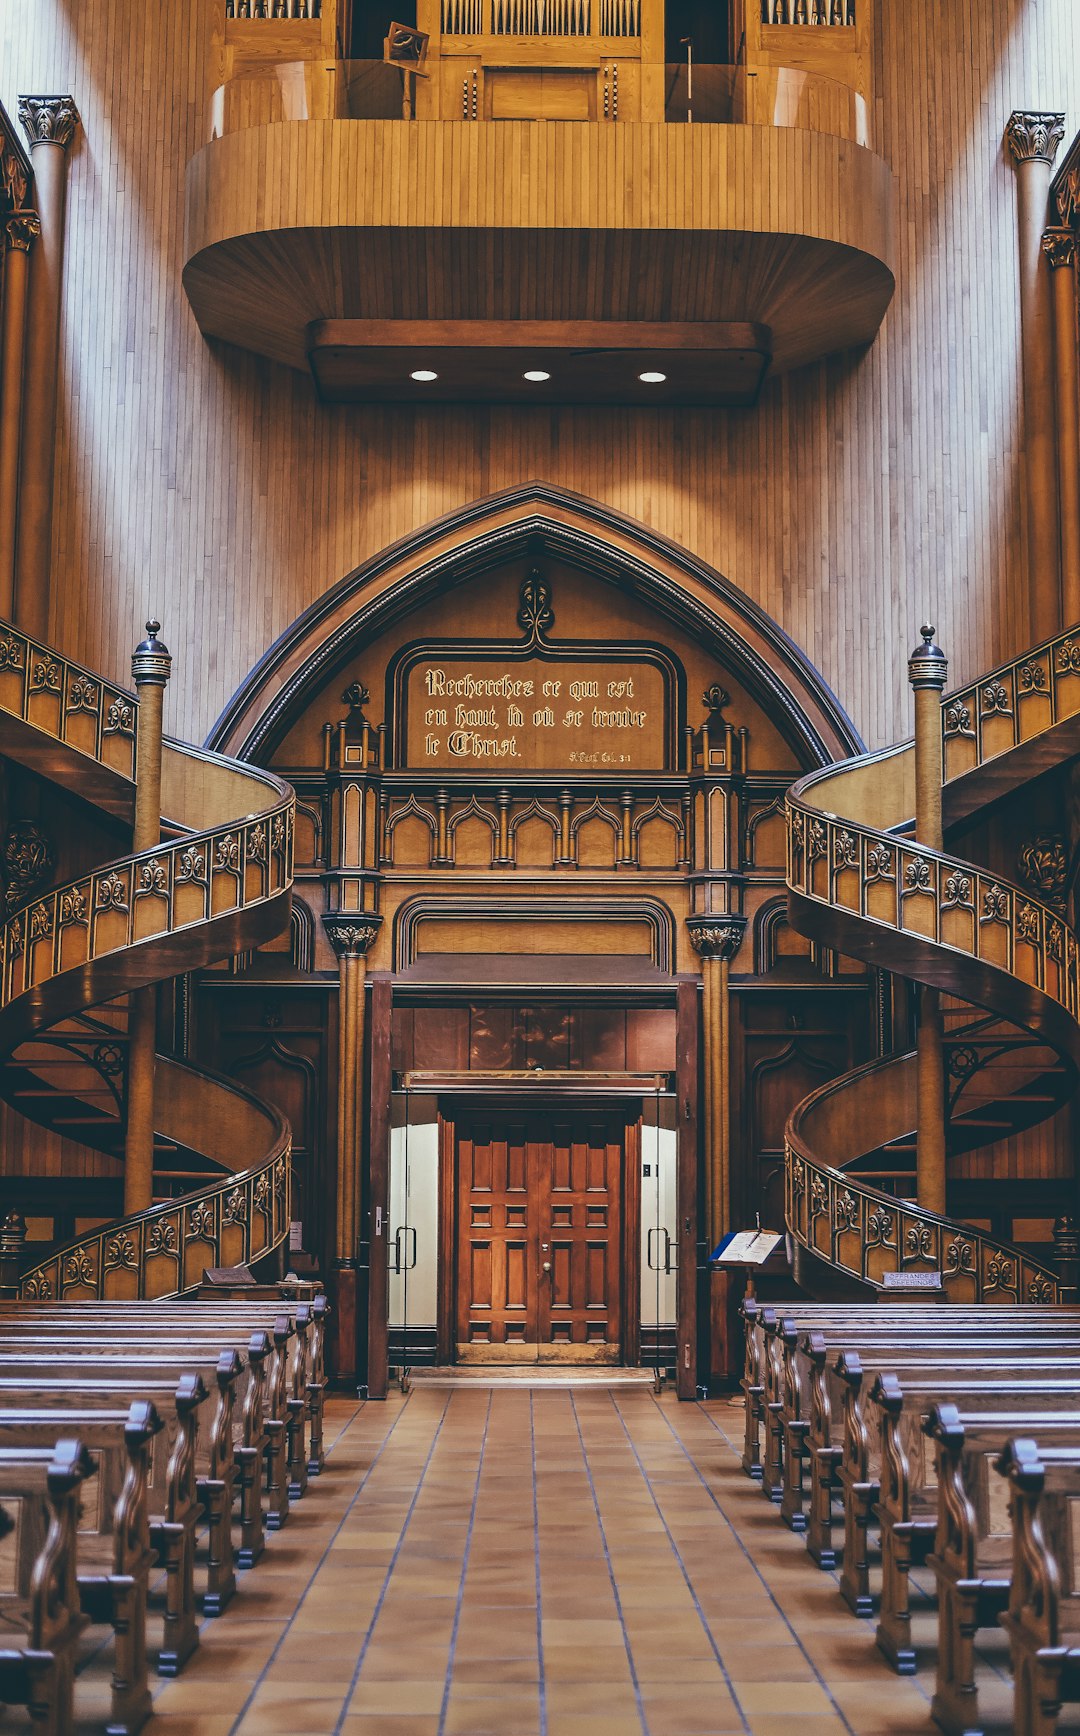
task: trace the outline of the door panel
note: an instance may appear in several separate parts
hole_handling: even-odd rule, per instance
[[[541,1360],[567,1351],[596,1360],[618,1361],[620,1349],[620,1211],[625,1129],[623,1118],[611,1115],[554,1122],[547,1142],[540,1148],[542,1176],[544,1155],[549,1185],[539,1189],[540,1261],[538,1332]]]
[[[458,1359],[463,1361],[620,1360],[622,1326],[622,1197],[627,1118],[622,1112],[554,1118],[540,1113],[502,1113],[466,1115],[457,1123],[457,1285],[455,1331]]]

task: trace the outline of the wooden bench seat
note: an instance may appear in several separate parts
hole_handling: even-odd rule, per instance
[[[111,1626],[114,1637],[109,1736],[134,1736],[151,1712],[147,1662],[147,1615],[149,1572],[155,1556],[150,1537],[148,1495],[154,1443],[165,1425],[151,1402],[137,1399],[125,1410],[0,1412],[0,1453],[38,1451],[50,1459],[65,1431],[74,1431],[96,1470],[96,1526],[83,1501],[78,1532],[78,1587],[80,1611],[90,1622]],[[34,1530],[32,1512],[27,1514],[20,1547],[26,1550]]]
[[[150,1538],[159,1563],[165,1570],[164,1612],[158,1670],[161,1675],[176,1676],[198,1644],[195,1580],[196,1533],[204,1511],[196,1468],[201,1416],[209,1410],[209,1393],[200,1375],[194,1372],[178,1379],[86,1380],[0,1382],[0,1411],[43,1410],[65,1413],[113,1409],[136,1400],[151,1400],[165,1424],[166,1472],[161,1484],[155,1475],[150,1493]],[[209,1590],[211,1569],[208,1563],[207,1584]]]
[[[0,1533],[13,1543],[15,1563],[9,1587],[0,1592],[5,1631],[0,1650],[0,1702],[26,1706],[35,1730],[43,1736],[72,1736],[75,1647],[88,1619],[81,1611],[77,1577],[78,1514],[83,1486],[95,1470],[90,1456],[78,1438],[64,1438],[49,1448],[0,1448]],[[21,1628],[23,1644],[15,1639]]]
[[[1053,1736],[1062,1704],[1080,1702],[1080,1554],[1075,1545],[1077,1517],[1080,1512],[1080,1447],[1045,1446],[1031,1438],[1013,1438],[998,1459],[997,1469],[1008,1481],[1012,1527],[1012,1554],[1008,1604],[999,1619],[1010,1640],[1014,1687],[1014,1729],[1018,1736]]]
[[[809,1420],[804,1402],[810,1388],[811,1370],[805,1339],[828,1348],[842,1345],[866,1355],[879,1366],[890,1357],[940,1348],[949,1354],[983,1353],[986,1342],[985,1329],[977,1332],[970,1322],[955,1324],[948,1319],[889,1327],[859,1320],[854,1326],[817,1326],[806,1335],[786,1313],[766,1324],[762,1412],[765,1422],[765,1444],[761,1484],[768,1497],[779,1504],[783,1521],[794,1531],[805,1530],[803,1471]],[[996,1336],[1003,1353],[1018,1354],[1023,1351],[1080,1355],[1080,1319],[1075,1322],[1060,1321],[1047,1327],[1015,1324],[1009,1332]]]
[[[295,1500],[305,1492],[309,1475],[319,1475],[325,1461],[323,1417],[325,1390],[325,1337],[328,1303],[321,1294],[311,1302],[288,1305],[261,1301],[229,1302],[126,1302],[0,1303],[0,1331],[22,1332],[55,1324],[61,1331],[115,1329],[131,1335],[146,1329],[157,1332],[166,1327],[201,1335],[222,1330],[240,1332],[241,1337],[260,1327],[273,1333],[279,1319],[289,1320],[296,1335],[286,1377],[288,1399],[286,1457],[289,1491]],[[271,1524],[284,1523],[279,1504],[271,1501],[271,1512],[279,1515]]]
[[[748,1297],[742,1305],[745,1339],[745,1363],[742,1384],[746,1402],[745,1408],[743,1470],[753,1478],[763,1478],[762,1433],[765,1422],[765,1376],[768,1352],[766,1332],[784,1317],[801,1333],[816,1329],[826,1334],[829,1342],[838,1330],[850,1340],[853,1329],[899,1333],[922,1326],[955,1332],[966,1327],[985,1335],[987,1326],[987,1307],[933,1304],[816,1304],[799,1302],[769,1305]],[[1053,1329],[1060,1322],[1066,1331],[1080,1328],[1080,1311],[1077,1307],[1019,1305],[993,1311],[994,1333]]]

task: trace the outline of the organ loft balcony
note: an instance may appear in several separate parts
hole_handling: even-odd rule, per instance
[[[309,373],[324,401],[750,405],[767,377],[874,339],[894,290],[893,176],[871,139],[872,0],[641,0],[417,0],[414,25],[385,20],[350,15],[350,0],[218,0],[218,82],[210,102],[210,139],[188,165],[184,285],[202,332]],[[728,61],[701,58],[702,41],[715,54],[721,19]]]

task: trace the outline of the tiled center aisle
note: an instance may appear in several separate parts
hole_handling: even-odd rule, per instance
[[[637,1390],[428,1388],[419,1383],[409,1398],[359,1406],[336,1398],[328,1406],[329,1464],[223,1618],[203,1624],[200,1650],[180,1681],[158,1685],[154,1736],[306,1736],[720,1736],[878,1736],[930,1732],[928,1675],[898,1681],[875,1652],[871,1624],[856,1622],[841,1605],[834,1576],[819,1573],[737,1465],[739,1411],[729,1404],[684,1405]],[[1005,1678],[989,1673],[994,1714],[1009,1714]]]

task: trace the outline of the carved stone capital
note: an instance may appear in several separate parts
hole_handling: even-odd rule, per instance
[[[339,960],[364,957],[376,939],[383,920],[381,916],[365,912],[323,914],[321,919],[328,938]]]
[[[1060,222],[1064,225],[1075,227],[1080,219],[1080,163],[1065,170],[1055,185],[1054,196]]]
[[[1042,249],[1052,269],[1071,268],[1076,264],[1078,238],[1072,229],[1065,227],[1052,227],[1044,231],[1041,242]]]
[[[34,241],[40,236],[41,226],[36,212],[29,210],[19,210],[9,217],[5,225],[8,248],[13,251],[29,252]]]
[[[687,927],[691,943],[698,956],[707,959],[731,960],[739,949],[746,929],[746,918],[736,914],[727,914],[712,916],[692,916],[686,919]]]
[[[58,145],[65,149],[71,144],[81,117],[71,95],[20,95],[18,101],[18,116],[31,148],[38,144],[47,143]]]
[[[1039,160],[1052,164],[1064,135],[1064,113],[1055,111],[1018,111],[1012,112],[1005,129],[1005,141],[1017,165],[1032,160]]]

